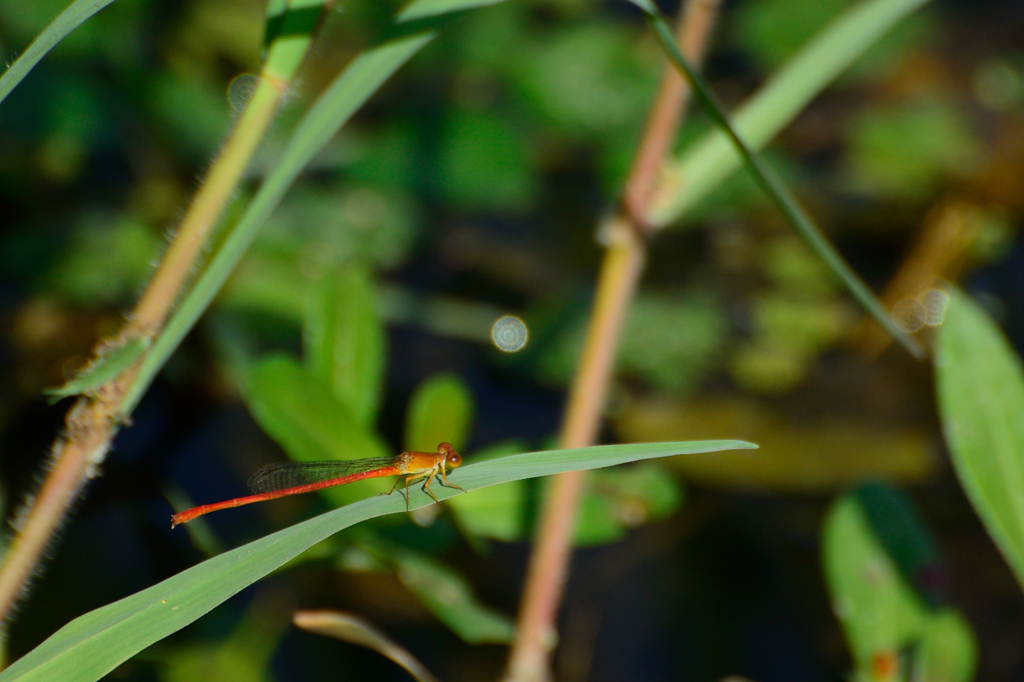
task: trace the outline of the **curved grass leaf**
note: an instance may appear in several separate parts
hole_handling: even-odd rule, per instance
[[[327,513],[215,557],[147,589],[75,619],[0,674],[0,682],[94,682],[143,649],[191,623],[227,599],[317,543],[354,524],[378,516],[405,511],[405,502],[399,495],[376,496]],[[616,465],[627,462],[681,454],[756,447],[740,440],[615,445],[520,454],[465,466],[449,475],[451,480],[468,491],[513,480]],[[417,509],[433,502],[421,490],[413,489],[409,507]],[[443,499],[462,492],[436,486],[436,495]]]
[[[124,413],[130,413],[153,378],[211,302],[249,246],[261,227],[307,164],[337,132],[363,103],[402,65],[432,39],[433,33],[422,33],[389,42],[359,55],[328,87],[298,124],[280,159],[273,168],[239,221],[231,227],[229,233],[194,285],[185,296],[142,362],[137,378],[122,401],[121,408]]]
[[[70,5],[40,33],[24,52],[0,77],[0,103],[13,90],[28,73],[58,42],[89,18],[115,0],[77,0]]]
[[[149,345],[149,339],[138,337],[130,339],[119,346],[103,352],[92,362],[63,385],[53,389],[45,389],[42,393],[51,396],[51,404],[65,397],[88,394],[118,376],[134,364]]]
[[[975,509],[1014,571],[1019,583],[1024,587],[1024,372],[1019,358],[993,321],[962,292],[953,292],[947,317],[939,333],[935,364],[938,401],[945,436],[956,472]]]
[[[754,150],[762,148],[835,78],[900,20],[925,4],[929,0],[865,0],[845,12],[820,32],[734,115],[735,128]],[[674,222],[743,165],[743,160],[724,133],[716,129],[690,147],[666,169],[666,176],[676,180],[660,189],[648,217],[650,224],[662,227]]]
[[[725,114],[723,107],[701,74],[696,71],[681,54],[667,22],[648,0],[634,0],[645,10],[647,19],[663,48],[676,68],[689,82],[696,97],[712,120],[726,135],[739,153],[755,181],[776,205],[801,238],[843,283],[853,296],[878,324],[916,358],[921,359],[925,357],[924,349],[895,323],[886,309],[854,270],[846,262],[778,176],[744,140]]]
[[[363,619],[348,613],[326,610],[298,611],[293,614],[293,623],[299,628],[318,634],[368,648],[384,656],[403,668],[419,682],[439,682],[426,667],[409,652],[381,631]]]
[[[395,20],[401,22],[430,17],[451,12],[459,11],[473,8],[498,4],[505,0],[414,0],[401,10]]]

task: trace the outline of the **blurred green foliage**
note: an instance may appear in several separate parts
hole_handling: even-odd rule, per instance
[[[296,461],[388,455],[392,444],[428,451],[449,440],[472,461],[529,449],[529,443],[491,440],[475,431],[476,397],[460,376],[432,366],[407,402],[396,433],[381,433],[389,353],[385,321],[485,342],[496,311],[516,307],[530,325],[530,344],[520,355],[486,359],[498,379],[561,390],[570,381],[579,357],[596,248],[589,232],[596,216],[616,202],[662,68],[660,53],[635,14],[588,0],[505,2],[446,19],[436,40],[318,156],[269,221],[215,305],[199,337],[213,345],[214,363],[231,366],[254,420]],[[879,425],[855,415],[807,416],[801,405],[829,401],[905,416],[911,389],[887,374],[868,398],[841,372],[823,378],[821,357],[848,339],[856,314],[823,265],[766,214],[761,196],[745,177],[718,188],[687,220],[700,229],[654,241],[649,271],[624,332],[610,413],[616,433],[628,440],[742,436],[766,446],[759,453],[711,453],[590,475],[576,536],[578,546],[611,543],[680,509],[686,496],[678,476],[707,486],[800,493],[830,491],[873,478],[910,483],[935,475],[932,440],[917,416]],[[65,340],[78,325],[77,311],[110,317],[128,306],[165,246],[162,231],[174,223],[233,119],[227,88],[238,75],[258,69],[265,6],[247,0],[205,0],[180,6],[118,0],[63,41],[0,109],[0,178],[12,228],[0,237],[0,267],[52,314],[26,304],[9,327],[17,363],[42,365],[53,386],[63,379]],[[985,56],[968,84],[955,83],[930,37],[942,27],[925,13],[906,23],[790,127],[768,156],[816,212],[837,223],[843,243],[861,247],[879,233],[910,241],[924,208],[966,188],[988,225],[966,249],[976,265],[1006,256],[1022,209],[1011,141],[1021,135],[1022,73],[1018,54]],[[930,545],[894,543],[916,557],[903,558],[860,498],[843,497],[827,521],[825,563],[860,676],[875,674],[876,655],[890,656],[925,680],[969,680],[976,655],[971,631],[958,614],[926,605],[908,568],[930,561]],[[339,571],[373,570],[394,575],[428,610],[466,641],[508,641],[509,619],[479,601],[460,571],[439,559],[459,532],[474,550],[488,552],[488,542],[527,542],[544,486],[515,481],[462,495],[416,517],[427,547],[408,541],[405,519],[367,523],[373,535],[345,534],[336,553]],[[710,73],[730,104],[737,103],[852,1],[753,0],[726,7]],[[249,173],[253,183],[266,174],[297,115],[348,57],[378,39],[402,4],[359,1],[332,12],[274,130]],[[220,679],[260,679],[275,638],[254,627],[251,613],[225,641],[178,648],[163,677],[169,681],[203,674]],[[0,40],[10,56],[65,6],[64,0],[0,3]],[[392,483],[378,479],[322,492],[335,506],[386,490]],[[891,267],[873,254],[862,259],[879,289]],[[987,515],[1012,515],[1012,504],[976,501]],[[684,147],[704,128],[698,115],[681,136]],[[227,221],[235,219],[252,194],[244,187]],[[179,381],[194,359],[185,356],[175,370]],[[418,4],[450,8],[458,0]],[[450,240],[458,228],[474,239]],[[753,77],[735,65],[749,60]]]
[[[823,562],[834,610],[843,627],[855,664],[854,679],[863,682],[886,680],[968,681],[974,678],[977,661],[977,645],[971,628],[955,609],[927,606],[924,598],[914,590],[901,568],[907,556],[894,557],[887,550],[929,547],[932,541],[908,502],[893,489],[875,486],[841,498],[833,504],[826,519],[823,532]],[[914,557],[929,563],[915,565],[916,569],[937,569],[935,550],[928,550]],[[903,511],[893,515],[892,510],[897,508]]]

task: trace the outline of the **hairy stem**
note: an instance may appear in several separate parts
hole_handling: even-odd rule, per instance
[[[29,501],[0,567],[0,620],[6,619],[15,601],[23,592],[41,557],[89,478],[97,474],[120,423],[125,417],[120,410],[122,397],[132,384],[138,371],[137,365],[96,391],[94,395],[79,397],[65,419],[65,434],[59,437],[53,448],[50,468],[35,498]],[[265,75],[225,144],[176,232],[176,236],[120,335],[121,339],[155,337],[197,266],[202,250],[271,122],[286,87],[285,82]]]

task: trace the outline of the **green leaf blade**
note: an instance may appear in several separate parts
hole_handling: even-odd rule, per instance
[[[31,70],[57,43],[92,16],[115,0],[76,0],[51,22],[28,47],[25,51],[0,77],[0,101],[1,103]]]
[[[312,371],[331,387],[338,400],[345,404],[360,425],[367,429],[373,425],[379,408],[385,363],[386,334],[376,310],[371,283],[366,272],[356,268],[350,268],[326,279],[312,297],[304,330],[304,342],[307,363]]]
[[[948,314],[939,334],[935,363],[938,400],[944,433],[958,477],[974,507],[1012,568],[1019,582],[1024,586],[1024,418],[1024,372],[1019,358],[993,321],[963,293],[953,292]]]
[[[421,33],[383,44],[356,57],[315,102],[296,128],[278,162],[268,174],[265,181],[239,221],[234,226],[193,287],[189,290],[158,338],[141,366],[138,378],[126,394],[121,406],[124,413],[130,413],[157,372],[213,300],[254,239],[257,233],[306,165],[385,81],[434,37],[433,33]]]
[[[498,4],[505,0],[413,0],[400,11],[396,18],[397,23],[437,16],[442,14]]]
[[[119,376],[137,361],[149,346],[149,339],[137,337],[128,340],[121,345],[104,352],[79,373],[60,387],[43,390],[44,394],[52,396],[51,404],[64,397],[89,394],[104,384]]]
[[[250,373],[245,401],[257,422],[296,461],[317,461],[385,457],[391,454],[385,444],[371,431],[361,426],[344,403],[339,400],[324,382],[287,356],[272,356],[258,363]],[[369,491],[383,492],[391,484],[378,479],[323,490],[322,494],[336,504],[346,504],[364,496]]]
[[[154,586],[77,618],[1,673],[0,682],[53,682],[94,682],[139,651],[191,623],[233,595],[327,537],[354,524],[374,517],[405,511],[405,500],[395,496],[376,496],[330,512],[285,529],[204,562]],[[572,450],[527,453],[464,466],[449,477],[468,491],[499,483],[666,456],[723,450],[757,448],[752,444],[739,441],[702,441],[602,446]],[[418,508],[433,503],[424,492],[413,489],[409,507]],[[435,492],[442,500],[460,492],[439,487]]]
[[[900,20],[925,4],[929,0],[866,0],[853,7],[822,30],[733,116],[738,133],[753,149],[761,149],[834,79]],[[716,130],[685,150],[679,158],[669,164],[666,173],[679,181],[657,197],[648,217],[650,224],[662,227],[677,221],[727,178],[743,166],[743,161],[724,133]]]

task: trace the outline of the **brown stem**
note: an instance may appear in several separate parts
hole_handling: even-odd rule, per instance
[[[662,163],[674,138],[689,89],[673,69],[667,69],[651,113],[625,189],[622,213],[601,229],[608,237],[583,353],[570,394],[560,437],[560,448],[588,447],[596,440],[622,328],[639,282],[646,256],[645,237],[651,230],[642,218],[655,188]],[[555,619],[567,573],[579,499],[585,482],[582,471],[555,476],[547,496],[530,561],[517,626],[517,632],[505,678],[506,682],[539,682],[550,679],[549,655],[555,640]],[[678,35],[683,54],[695,63],[701,60],[716,13],[718,0],[688,0]]]

